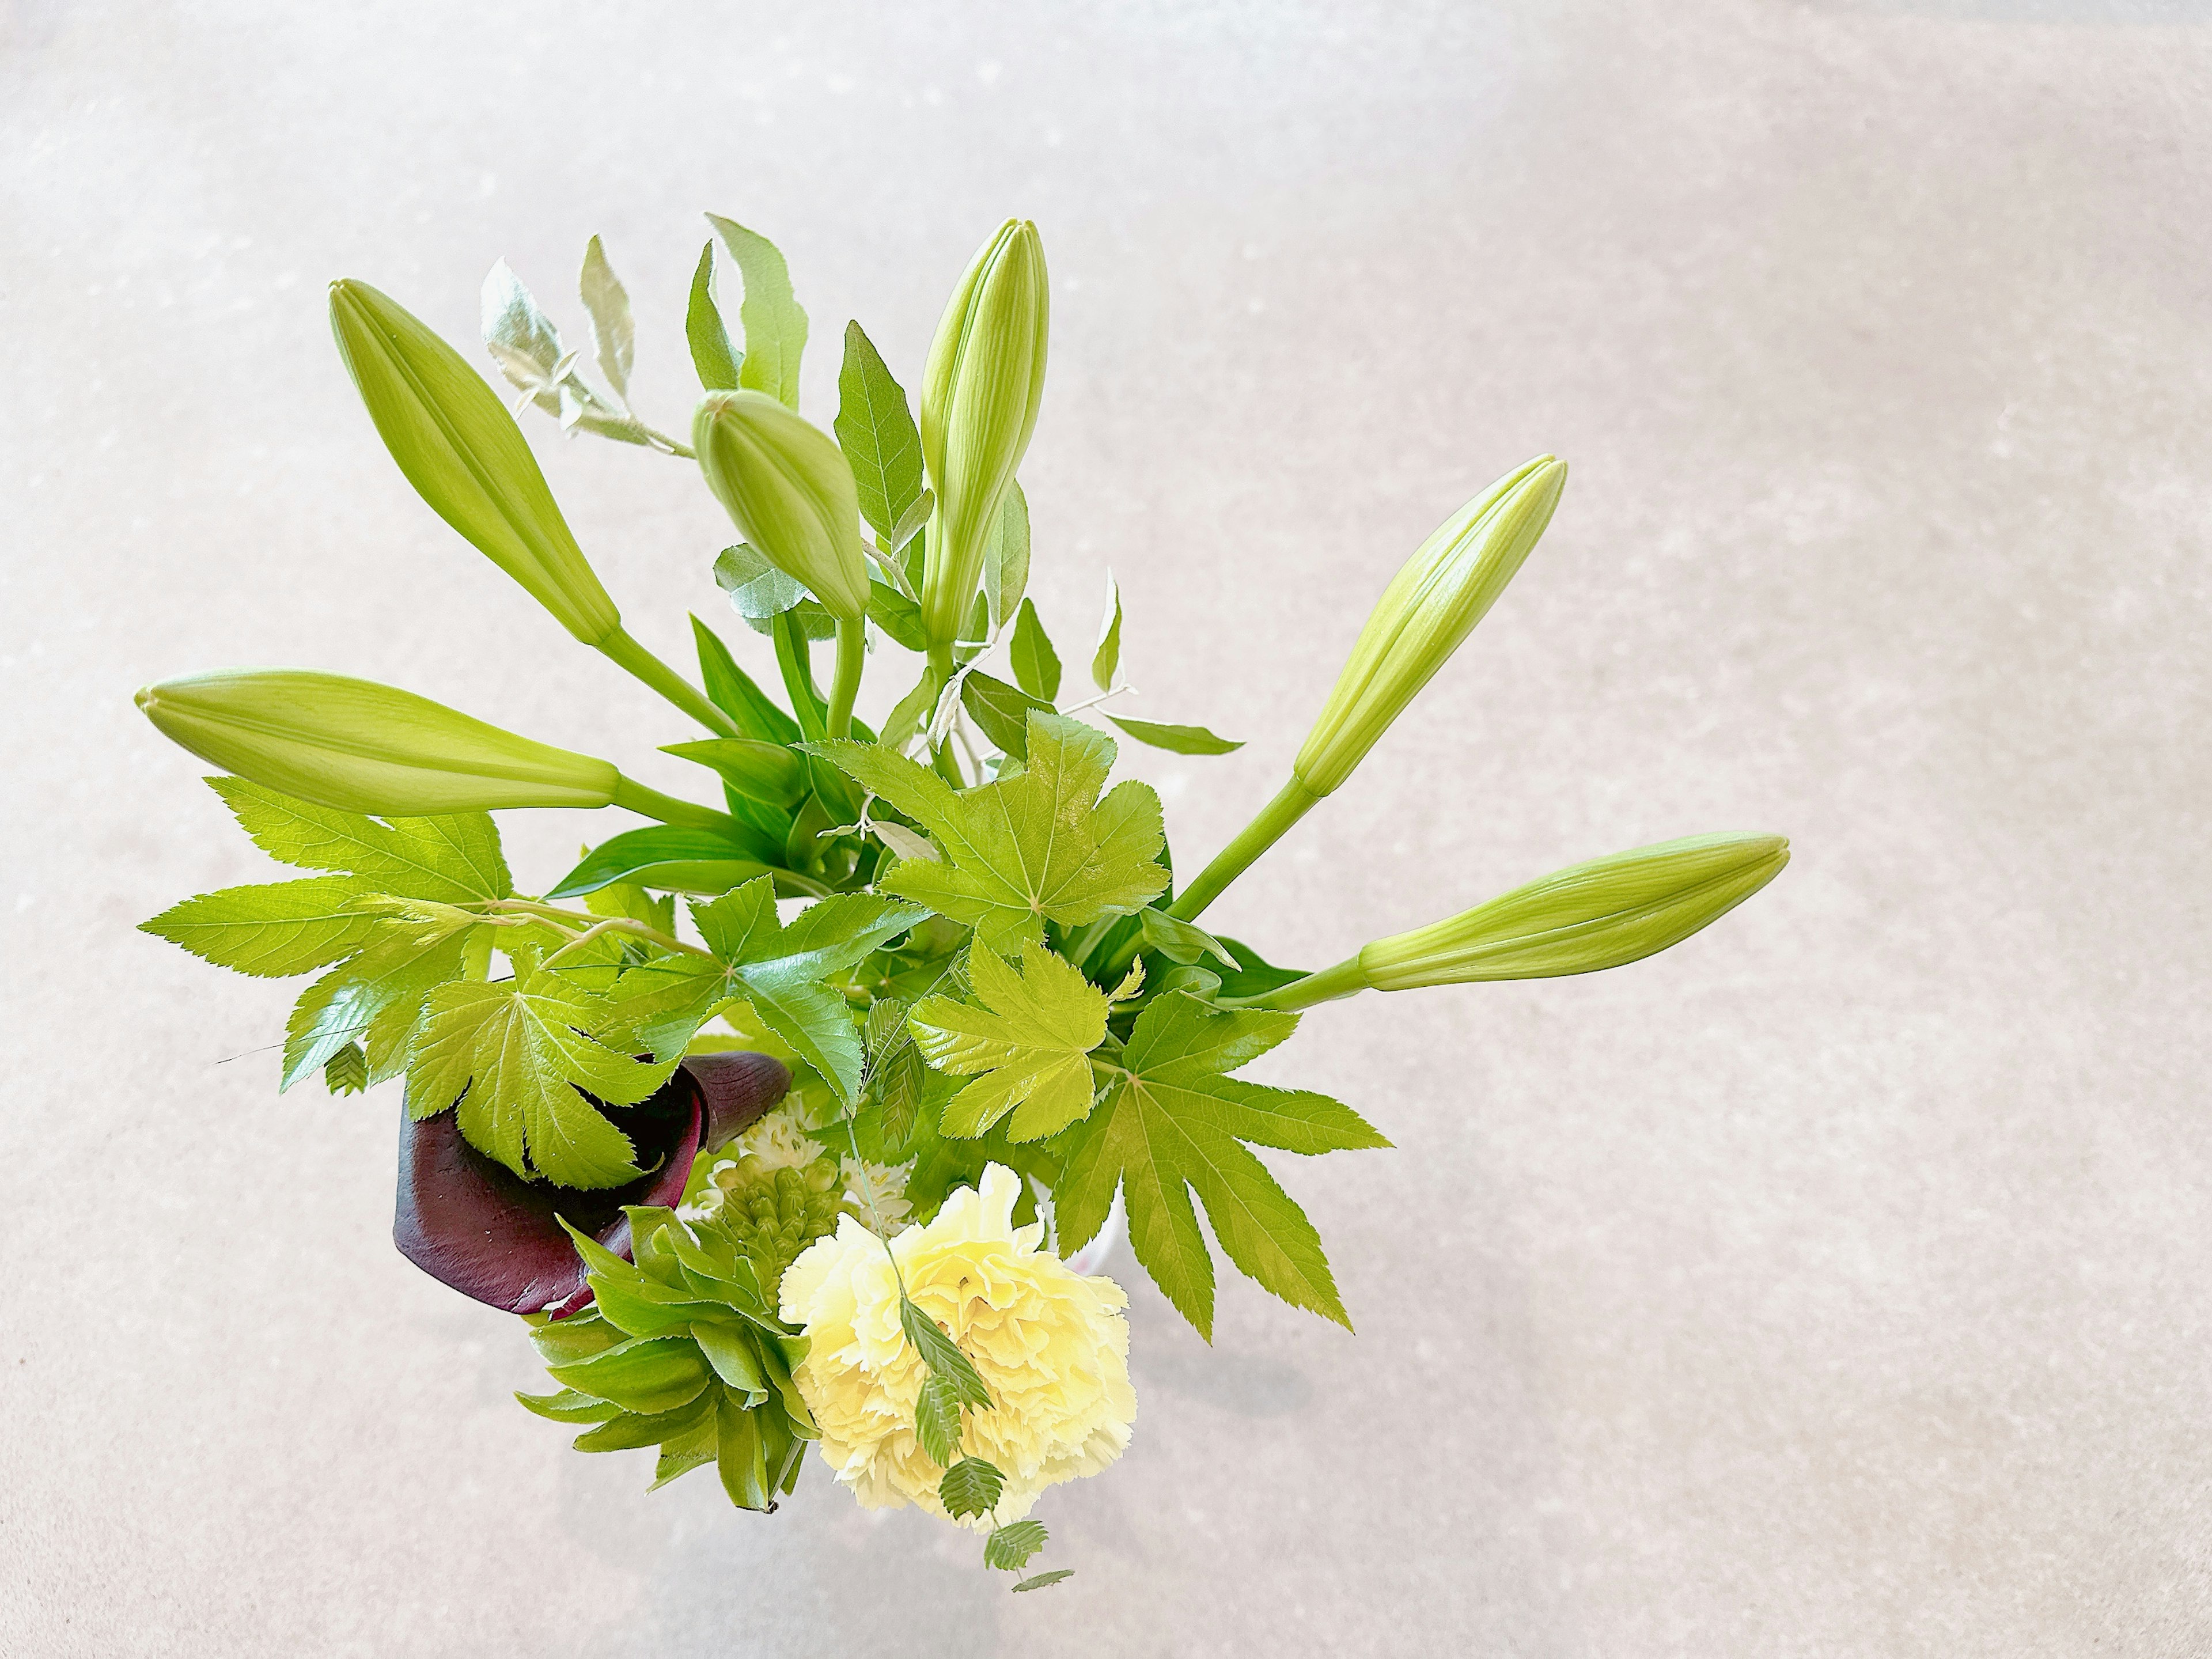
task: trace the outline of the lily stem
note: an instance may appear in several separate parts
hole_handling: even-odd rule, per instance
[[[611,804],[667,823],[725,832],[736,829],[735,820],[724,813],[662,793],[619,774]]]
[[[1261,812],[1230,842],[1168,908],[1168,915],[1180,920],[1194,921],[1213,900],[1318,802],[1319,799],[1293,776]]]
[[[710,730],[727,738],[741,738],[746,735],[735,721],[676,672],[618,627],[596,647],[611,660]]]
[[[1224,1008],[1291,1012],[1352,995],[1371,988],[1358,955],[1340,963],[1258,995],[1240,999],[1219,998],[1217,1006]]]
[[[838,620],[834,676],[827,712],[826,730],[830,739],[850,737],[852,711],[865,666],[866,646],[866,623],[864,617]]]

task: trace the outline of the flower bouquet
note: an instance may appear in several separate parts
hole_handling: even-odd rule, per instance
[[[594,237],[580,279],[599,384],[503,262],[483,289],[484,343],[518,395],[513,410],[459,354],[382,292],[343,280],[329,295],[338,350],[391,456],[427,504],[584,643],[659,692],[696,728],[664,748],[697,767],[711,805],[648,788],[611,763],[503,731],[413,693],[318,671],[225,671],[161,682],[137,699],[162,733],[224,772],[209,782],[258,848],[309,875],[188,898],[143,926],[213,963],[257,976],[313,975],[287,1021],[280,1087],[319,1073],[334,1095],[404,1077],[395,1240],[408,1259],[456,1291],[524,1318],[551,1386],[517,1398],[592,1451],[656,1448],[655,1486],[710,1463],[735,1505],[769,1512],[800,1478],[810,1441],[863,1505],[916,1504],[983,1535],[983,1560],[1030,1590],[1068,1574],[1030,1571],[1048,1535],[1030,1510],[1049,1486],[1105,1468],[1128,1443],[1134,1413],[1122,1290],[1097,1270],[1115,1230],[1181,1315],[1210,1334],[1218,1253],[1267,1291],[1349,1327],[1321,1238],[1254,1147],[1310,1155],[1389,1144],[1346,1104],[1236,1075],[1293,1034],[1304,1007],[1359,993],[1606,969],[1666,949],[1741,902],[1787,862],[1779,836],[1719,834],[1644,848],[1566,869],[1314,972],[1284,967],[1202,925],[1209,903],[1352,772],[1498,599],[1549,523],[1566,470],[1547,455],[1515,470],[1443,521],[1381,595],[1279,793],[1191,881],[1176,884],[1157,795],[1139,781],[1109,785],[1119,737],[1193,756],[1236,749],[1206,728],[1115,714],[1122,616],[1115,589],[1079,693],[1025,589],[1031,540],[1018,471],[1041,408],[1048,331],[1046,265],[1034,225],[1008,221],[959,278],[910,399],[858,323],[848,326],[830,431],[799,412],[799,368],[809,327],[779,252],[757,233],[712,216],[684,325],[703,395],[683,439],[649,427],[629,401],[635,335],[629,298]],[[769,642],[781,702],[696,617],[696,682],[636,642],[562,518],[516,417],[533,404],[562,426],[676,459],[681,487],[711,489],[742,538],[710,563],[739,621]],[[515,890],[491,812],[531,807],[615,807],[650,821],[605,839],[535,898]],[[854,714],[865,672],[911,653],[879,731]],[[740,290],[736,338],[717,287]]]

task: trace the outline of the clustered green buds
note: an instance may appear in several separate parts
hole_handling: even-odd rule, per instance
[[[1327,796],[1340,786],[1389,726],[1481,620],[1548,526],[1568,472],[1565,464],[1548,455],[1536,458],[1500,480],[1438,526],[1393,579],[1369,618],[1292,767],[1297,780],[1314,798]]]
[[[921,599],[923,627],[932,646],[942,651],[956,640],[976,591],[990,540],[1036,422],[1044,382],[1048,324],[1047,273],[1041,240],[1033,222],[1008,219],[974,258],[944,313],[927,359],[921,389],[920,435],[925,466],[937,499],[927,545]]]
[[[1252,1000],[1259,1006],[1299,1007],[1369,989],[1395,991],[1462,982],[1559,976],[1610,969],[1662,951],[1711,923],[1770,882],[1789,863],[1789,842],[1778,835],[1703,836],[1646,846],[1565,869],[1443,921],[1369,943],[1351,960]]]
[[[330,287],[330,318],[340,353],[387,448],[407,479],[431,507],[540,602],[576,639],[601,647],[621,629],[620,613],[580,550],[514,416],[481,375],[416,317],[376,288],[343,279]]]
[[[166,737],[210,763],[275,790],[342,811],[406,817],[525,806],[602,807],[612,804],[623,781],[611,763],[520,737],[411,693],[358,678],[309,671],[216,671],[166,681],[138,691],[137,703]]]
[[[834,1231],[847,1206],[836,1162],[824,1157],[799,1167],[770,1168],[757,1156],[747,1155],[714,1168],[702,1194],[708,1212],[700,1227],[725,1234],[752,1262],[762,1284],[773,1295],[785,1269],[813,1242]]]
[[[705,479],[750,544],[780,571],[802,584],[836,617],[854,623],[866,615],[871,581],[860,538],[857,491],[851,468],[832,437],[761,391],[712,392],[698,404],[692,441]]]

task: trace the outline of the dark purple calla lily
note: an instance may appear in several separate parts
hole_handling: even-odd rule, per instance
[[[633,1141],[635,1161],[651,1172],[620,1188],[588,1192],[525,1181],[464,1140],[453,1110],[418,1121],[402,1118],[394,1240],[401,1254],[432,1277],[475,1299],[514,1313],[571,1314],[590,1303],[584,1267],[562,1221],[628,1258],[631,1232],[623,1206],[675,1206],[698,1150],[720,1146],[781,1101],[790,1083],[789,1071],[771,1055],[732,1051],[687,1057],[657,1092],[635,1106],[600,1108]]]

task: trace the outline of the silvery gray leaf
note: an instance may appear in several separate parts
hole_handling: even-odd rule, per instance
[[[627,384],[634,358],[634,321],[627,292],[605,258],[599,236],[592,235],[587,245],[580,278],[580,295],[592,322],[597,364],[617,399],[627,407]]]
[[[559,332],[503,258],[491,269],[483,283],[481,299],[481,325],[483,339],[505,374],[520,388],[537,392],[559,380],[563,355]]]
[[[804,586],[775,567],[749,544],[741,544],[725,549],[713,568],[715,579],[739,615],[750,622],[763,622],[794,607],[808,596]]]

